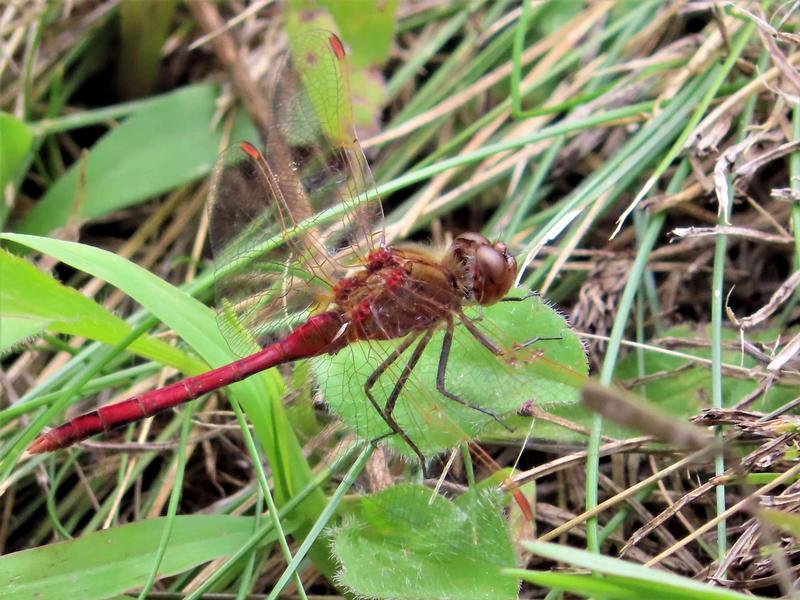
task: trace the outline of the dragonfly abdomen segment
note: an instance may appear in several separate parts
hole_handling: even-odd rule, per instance
[[[343,345],[337,338],[342,326],[341,314],[331,310],[312,317],[288,336],[254,354],[229,364],[199,375],[181,380],[159,389],[135,396],[119,403],[103,407],[77,417],[37,438],[29,448],[30,453],[41,453],[64,448],[93,435],[110,430],[153,415],[199,397],[211,391],[239,381],[256,373],[289,361],[335,351]]]

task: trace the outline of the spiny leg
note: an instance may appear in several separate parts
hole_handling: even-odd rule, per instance
[[[503,349],[501,348],[481,332],[473,322],[463,312],[459,311],[458,314],[460,319],[468,331],[485,347],[491,352],[497,356],[502,356],[504,353]],[[452,319],[449,323],[449,328],[451,331],[451,338],[452,336]]]
[[[464,313],[459,311],[459,317],[466,328],[479,342],[491,352],[497,356],[501,356],[508,353],[500,347],[485,335]],[[529,346],[540,341],[551,341],[564,339],[560,333],[558,336],[536,336],[524,342],[514,344],[513,350],[518,350]]]
[[[560,334],[556,336],[535,336],[524,342],[514,344],[514,350],[522,349],[534,344],[540,341],[555,341],[562,340],[563,336]]]
[[[454,326],[452,318],[447,318],[447,326],[442,343],[437,374],[436,387],[440,394],[451,400],[473,409],[490,417],[511,432],[512,428],[505,423],[501,418],[491,411],[478,405],[467,401],[446,389],[445,381],[446,375],[446,369],[453,338]]]
[[[562,340],[563,336],[560,334],[557,336],[536,336],[522,343],[515,344],[514,349],[522,349],[541,341],[551,341]],[[526,301],[534,297],[538,297],[540,293],[530,290],[520,297],[506,297],[501,299],[500,302],[519,302]]]
[[[402,354],[405,350],[419,338],[419,334],[409,336],[388,356],[368,378],[364,385],[365,394],[386,423],[412,450],[419,458],[424,478],[428,478],[425,457],[417,446],[395,420],[392,415],[396,402],[412,371],[430,340],[432,335],[432,330],[428,330],[420,340],[406,364],[387,399],[385,406],[381,407],[372,394],[371,390],[378,379]],[[375,442],[386,436],[380,436]]]
[[[364,384],[364,391],[373,406],[392,430],[392,433],[384,434],[373,439],[373,443],[395,434],[403,436],[403,432],[397,431],[396,423],[393,420],[387,421],[383,409],[374,398],[371,392],[371,389],[380,377],[402,354],[417,338],[418,336],[411,335],[401,342],[368,377]]]
[[[533,291],[529,290],[522,296],[510,296],[502,298],[499,302],[520,302],[525,301],[533,297],[539,296],[538,292]]]

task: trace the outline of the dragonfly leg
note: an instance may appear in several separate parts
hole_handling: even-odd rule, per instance
[[[418,339],[418,335],[408,336],[378,367],[368,378],[364,385],[365,394],[391,430],[403,440],[419,458],[424,478],[427,478],[426,459],[418,447],[408,436],[405,431],[401,428],[392,415],[397,400],[413,369],[432,336],[432,330],[428,330],[420,340],[406,364],[388,397],[385,406],[381,407],[373,395],[371,390],[378,379],[402,354],[406,349]],[[372,441],[376,442],[386,436],[381,436]]]
[[[459,312],[459,316],[462,322],[471,335],[490,351],[497,356],[501,356],[509,352],[504,350],[478,329],[473,320],[469,319],[463,312]],[[514,344],[512,351],[526,348],[540,341],[554,341],[564,339],[560,333],[558,336],[535,336],[523,342]]]
[[[436,388],[442,395],[451,400],[473,409],[490,417],[509,431],[514,430],[497,415],[493,412],[476,404],[466,401],[455,394],[447,390],[445,383],[447,362],[452,343],[454,326],[452,319],[448,319],[445,333],[442,344],[437,374]],[[487,339],[489,343],[493,342]],[[502,350],[498,349],[501,354]]]
[[[477,328],[473,321],[466,316],[463,312],[459,311],[459,317],[465,327],[470,333],[478,341],[491,352],[497,356],[501,356],[506,352],[496,344]],[[450,340],[452,342],[452,319],[448,323],[448,329]],[[444,339],[447,340],[447,334]],[[449,342],[448,344],[448,352],[449,350]]]
[[[505,297],[499,300],[501,302],[518,302],[525,301],[531,298],[539,295],[537,291],[529,290],[521,297],[515,296]]]
[[[540,341],[555,341],[562,340],[563,336],[560,334],[556,336],[535,336],[524,342],[515,344],[514,347],[515,350],[525,348],[534,344]]]

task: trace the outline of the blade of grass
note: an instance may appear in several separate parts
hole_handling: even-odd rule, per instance
[[[297,577],[297,571],[302,561],[325,527],[332,519],[342,497],[350,488],[365,466],[374,449],[373,445],[367,445],[355,461],[330,499],[324,510],[309,532],[292,560],[269,594],[267,600],[275,600],[282,591],[290,577]]]
[[[683,130],[650,179],[657,180],[660,173],[664,171],[681,149],[686,140],[716,96],[725,79],[735,64],[754,30],[754,25],[750,24],[742,29],[735,38],[730,54],[724,64],[714,68],[706,79],[711,83]],[[598,486],[597,477],[599,470],[599,450],[602,427],[602,417],[596,413],[593,418],[588,447],[587,466],[587,486],[586,509],[590,510],[597,506],[597,492]],[[619,345],[613,354],[610,346],[601,370],[600,381],[603,385],[610,385]],[[596,517],[587,522],[587,546],[591,551],[599,552],[599,541]],[[629,313],[620,309],[616,316],[612,337],[618,323],[624,323]],[[617,332],[620,340],[622,335],[622,324]],[[632,303],[635,287],[628,300]],[[624,218],[624,213],[618,222],[618,229]],[[649,187],[644,193],[649,192]],[[635,206],[635,202],[630,206]]]
[[[639,594],[637,597],[681,598],[694,599],[743,600],[750,597],[733,591],[716,587],[663,571],[649,568],[619,559],[597,555],[593,553],[555,544],[535,541],[525,541],[521,543],[525,549],[539,556],[602,573],[617,585],[628,586]],[[508,570],[510,575],[521,576],[520,570]]]
[[[55,257],[67,264],[105,280],[124,291],[177,333],[211,365],[225,364],[235,359],[218,330],[214,312],[184,292],[175,288],[154,275],[112,253],[79,244],[19,234],[3,234],[1,237]],[[276,371],[268,371],[228,387],[229,393],[241,403],[253,423],[272,466],[276,485],[276,498],[279,505],[284,503],[293,493],[311,479],[311,471],[288,421],[280,401],[284,383]],[[300,509],[310,526],[322,509],[324,499],[321,492],[316,492]],[[325,549],[314,549],[314,561],[331,577],[335,569]],[[263,390],[271,390],[265,399]]]
[[[188,406],[183,412],[179,443],[177,447],[175,459],[176,463],[176,473],[170,496],[166,519],[150,570],[138,596],[139,600],[146,600],[159,573],[174,528],[176,515],[182,490],[186,463],[186,445],[191,422],[192,406]]]
[[[68,598],[95,599],[114,597],[131,588],[146,574],[155,552],[156,543],[164,529],[166,518],[142,521],[95,533],[71,541],[13,553],[0,557],[0,578],[5,583],[0,590],[0,598],[17,600],[23,598]],[[252,517],[204,516],[180,516],[175,519],[172,545],[168,550],[161,571],[161,575],[173,575],[219,557],[230,555],[247,539],[252,528]]]

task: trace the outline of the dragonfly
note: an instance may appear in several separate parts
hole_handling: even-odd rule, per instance
[[[391,438],[411,456],[416,456],[426,474],[426,455],[476,435],[488,422],[509,429],[503,414],[512,414],[516,406],[511,391],[522,380],[516,366],[536,363],[542,353],[531,349],[547,335],[503,345],[486,333],[487,321],[468,307],[488,307],[506,299],[517,275],[517,263],[506,245],[477,233],[460,233],[443,252],[416,244],[385,244],[382,207],[369,166],[356,136],[344,43],[333,33],[314,30],[291,41],[287,55],[270,90],[268,126],[264,133],[264,152],[251,142],[234,143],[219,159],[210,185],[210,242],[215,255],[218,324],[231,350],[242,358],[226,365],[88,412],[40,435],[28,449],[33,454],[63,449],[87,438],[159,413],[265,370],[303,359],[314,359],[316,379],[327,396],[360,394],[380,418],[364,428],[361,405],[353,401],[341,417],[353,424],[361,436],[375,440]],[[461,376],[447,380],[455,340],[470,340],[480,361],[498,361],[501,375],[481,382],[486,390],[472,398]],[[436,344],[438,356],[423,374],[415,372]],[[486,408],[479,400],[491,393],[502,397],[498,408]],[[476,417],[471,420],[453,418],[454,411]],[[424,385],[424,375],[434,380]],[[339,361],[335,374],[330,366]]]

